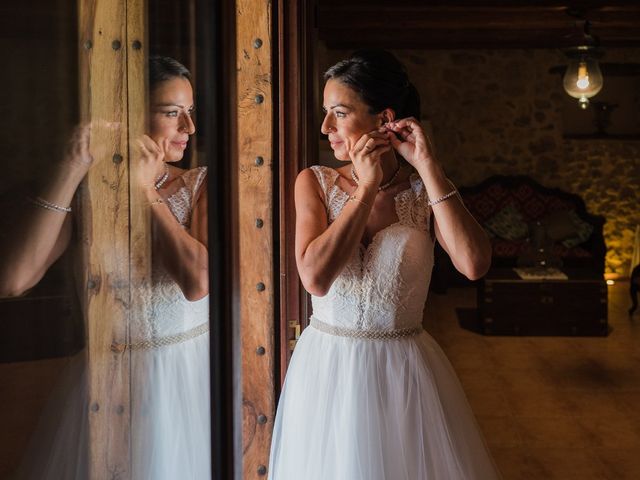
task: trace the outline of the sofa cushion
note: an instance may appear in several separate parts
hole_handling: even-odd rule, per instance
[[[493,234],[505,240],[517,240],[526,237],[528,233],[528,225],[523,216],[514,204],[510,203],[501,209],[494,215],[484,222],[484,226]]]
[[[568,248],[572,248],[585,242],[590,238],[594,230],[594,226],[580,218],[576,213],[572,211],[572,221],[574,226],[576,230],[576,234],[566,239],[561,242],[564,246]]]
[[[570,248],[574,247],[588,240],[594,229],[593,225],[580,218],[574,210],[563,210],[550,213],[541,221],[545,227],[548,237],[555,242],[561,242],[565,247]]]

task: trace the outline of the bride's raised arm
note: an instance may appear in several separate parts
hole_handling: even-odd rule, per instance
[[[399,135],[400,139],[394,134],[390,138],[394,147],[417,171],[425,186],[433,212],[436,238],[450,257],[457,270],[472,280],[480,278],[486,274],[491,265],[491,245],[487,234],[465,207],[454,186],[447,178],[441,166],[435,157],[433,147],[419,122],[414,118],[405,118],[385,125],[389,130]]]
[[[11,213],[16,217],[10,228],[5,229],[0,241],[3,254],[0,263],[0,297],[20,296],[39,282],[49,268],[62,254],[68,246],[72,232],[71,203],[77,188],[87,172],[93,160],[89,152],[89,140],[91,124],[77,126],[69,141],[64,159],[56,165],[46,184],[37,192],[26,197],[23,207]]]
[[[352,198],[358,198],[346,205],[337,219],[329,226],[324,201],[324,195],[312,170],[306,169],[300,173],[296,181],[295,191],[296,219],[295,251],[298,270],[302,282],[306,290],[314,296],[325,296],[333,282],[343,269],[361,240],[377,189],[370,186],[362,186],[358,188]]]
[[[307,291],[316,296],[325,296],[334,281],[344,268],[348,260],[360,243],[382,178],[382,168],[380,164],[380,156],[391,149],[387,135],[375,131],[364,134],[348,151],[360,179],[358,186],[336,220],[329,225],[326,210],[324,194],[312,170],[307,169],[300,173],[296,181],[295,192],[296,218],[296,242],[295,246],[297,266],[301,280]],[[328,111],[323,124],[323,131],[330,133],[332,112]]]

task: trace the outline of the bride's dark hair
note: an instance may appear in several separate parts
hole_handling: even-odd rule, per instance
[[[332,79],[338,80],[352,88],[370,108],[370,113],[378,113],[387,108],[392,108],[396,114],[396,119],[413,117],[420,121],[420,99],[417,89],[409,80],[405,68],[395,56],[387,51],[379,49],[364,49],[354,52],[348,59],[340,61],[328,69],[324,75],[325,81]]]
[[[181,77],[191,81],[191,73],[186,67],[176,60],[170,57],[157,55],[151,55],[149,58],[149,86],[151,90],[160,83],[170,80],[177,77]]]

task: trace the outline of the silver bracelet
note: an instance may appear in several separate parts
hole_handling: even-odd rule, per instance
[[[29,197],[28,195],[27,200],[31,203],[42,208],[62,213],[70,213],[73,209],[70,207],[65,207],[49,202],[45,200],[40,197]]]
[[[433,206],[442,202],[457,194],[458,193],[457,189],[454,188],[454,190],[434,200],[429,200],[427,204],[429,206]]]
[[[347,201],[352,202],[356,202],[365,205],[366,207],[370,207],[370,205],[357,198],[355,195],[350,195]]]
[[[169,176],[169,172],[168,168],[165,163],[165,172],[156,182],[154,186],[155,190],[159,190],[166,182]]]

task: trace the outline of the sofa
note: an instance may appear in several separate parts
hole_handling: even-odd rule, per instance
[[[471,213],[490,235],[492,246],[492,268],[512,268],[523,265],[527,258],[538,251],[540,246],[544,247],[547,255],[564,268],[580,270],[601,278],[604,272],[606,248],[603,235],[604,217],[590,214],[580,196],[555,188],[544,187],[526,175],[510,176],[497,175],[488,178],[477,185],[459,188],[460,195]],[[448,286],[468,284],[468,280],[456,271],[448,257],[441,247],[437,245],[433,278],[433,291],[445,291]]]

